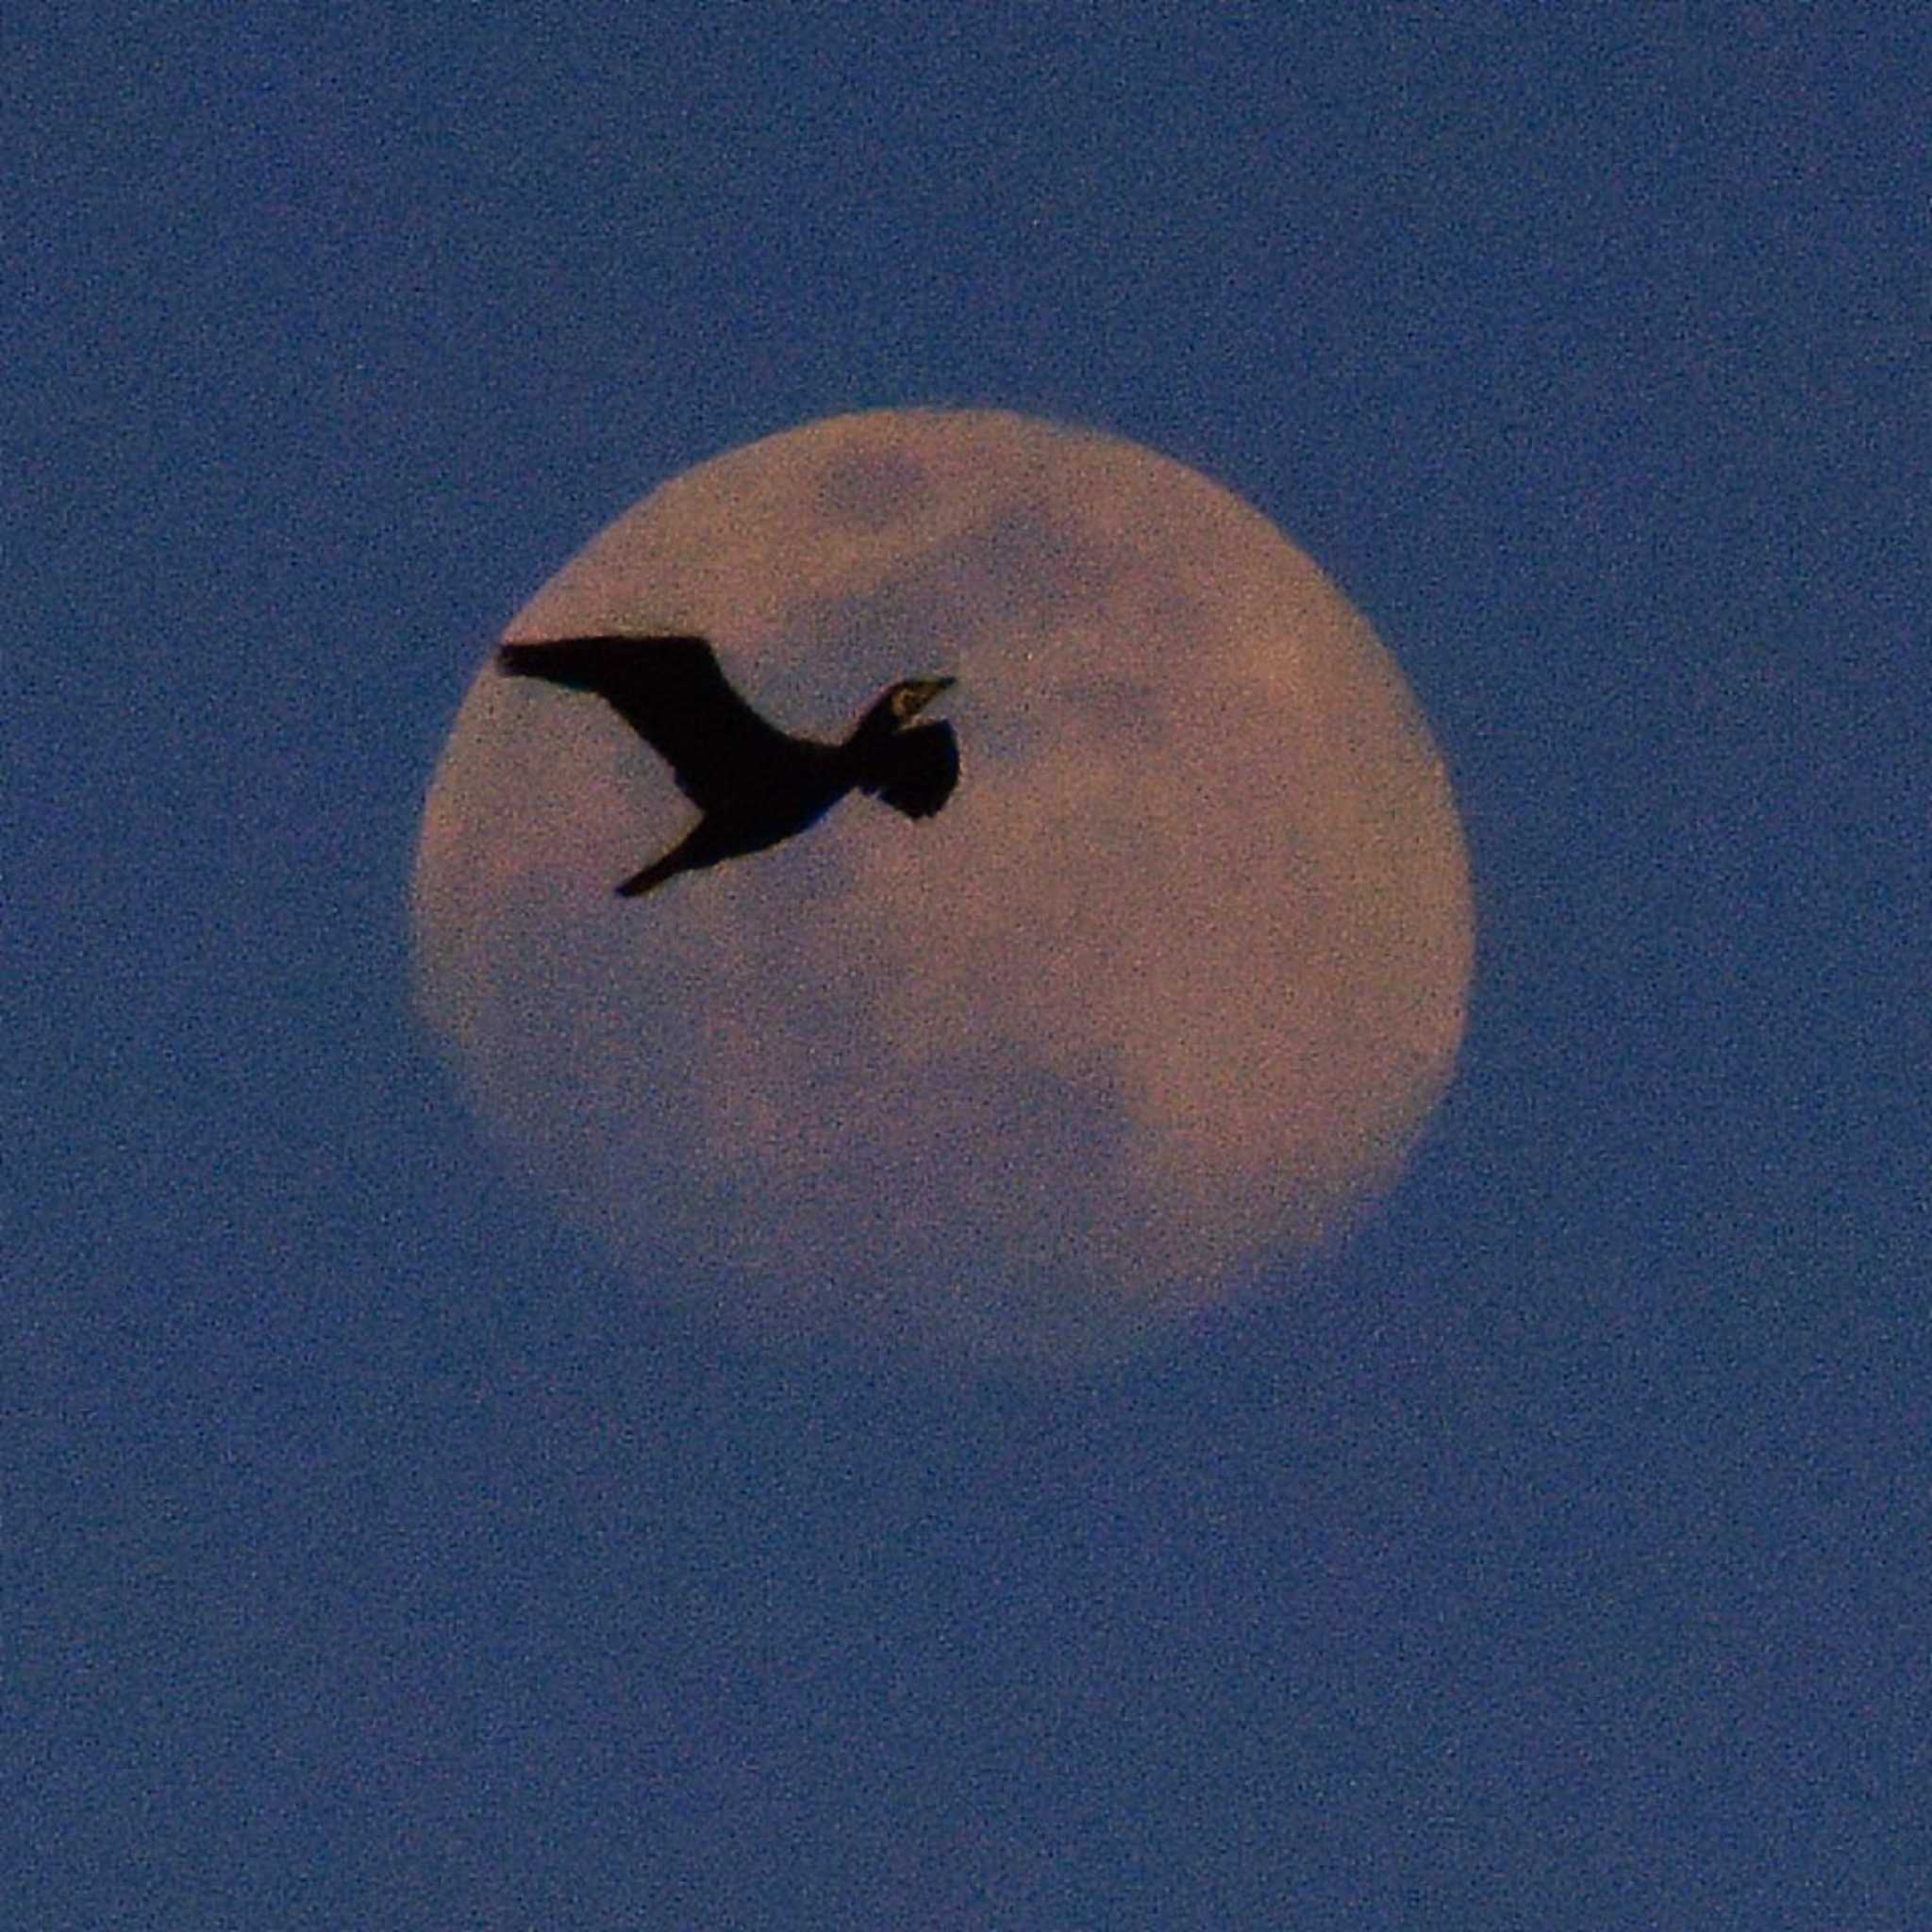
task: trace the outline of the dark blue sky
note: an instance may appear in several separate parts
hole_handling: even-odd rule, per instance
[[[0,26],[0,429],[6,451],[0,1126],[0,1891],[20,1926],[678,1926],[1921,1927],[1932,1921],[1932,1469],[1927,983],[1927,43],[1912,9],[767,6],[379,8],[13,8]],[[1483,925],[1466,1067],[1411,1174],[1321,1289],[1093,1388],[964,1389],[748,1359],[663,1324],[494,1167],[408,1011],[404,896],[420,800],[467,679],[508,616],[593,530],[670,472],[752,437],[848,408],[938,401],[1008,406],[1095,424],[1200,465],[1282,523],[1369,612],[1426,706],[1463,797]]]

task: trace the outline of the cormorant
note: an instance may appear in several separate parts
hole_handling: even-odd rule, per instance
[[[827,743],[785,733],[762,719],[728,683],[709,644],[698,636],[597,636],[501,645],[497,663],[508,675],[534,676],[600,696],[670,764],[677,785],[704,815],[677,845],[615,888],[622,897],[644,894],[675,874],[764,849],[806,830],[855,788],[874,795],[911,819],[927,817],[941,808],[957,784],[960,761],[953,727],[945,722],[911,723],[954,679],[949,676],[919,677],[893,683],[875,699],[842,743]]]

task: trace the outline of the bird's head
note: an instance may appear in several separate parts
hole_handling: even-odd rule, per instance
[[[938,675],[903,680],[890,687],[878,703],[895,728],[908,724],[932,702],[955,683],[953,676]]]
[[[928,676],[903,680],[887,687],[868,707],[848,741],[849,745],[876,747],[910,725],[923,710],[956,682],[951,676]]]

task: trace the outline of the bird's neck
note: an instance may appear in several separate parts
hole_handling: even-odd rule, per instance
[[[896,735],[898,724],[892,711],[890,696],[880,699],[868,708],[845,741],[843,749],[848,758],[861,762]]]

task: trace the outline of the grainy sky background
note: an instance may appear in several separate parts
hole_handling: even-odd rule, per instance
[[[1927,42],[1918,9],[753,6],[58,8],[27,1],[0,24],[0,534],[7,568],[0,1355],[0,1894],[22,1927],[1091,1926],[1899,1928],[1932,1923],[1932,1424],[1927,1159]],[[1466,1068],[1411,1175],[1319,1291],[1104,1383],[1046,1397],[757,1361],[659,1320],[493,1166],[408,1009],[404,894],[421,795],[469,675],[506,619],[589,534],[670,472],[835,409],[934,401],[1001,405],[1096,424],[1200,465],[1278,520],[1369,612],[1425,705],[1462,792],[1483,927]]]

